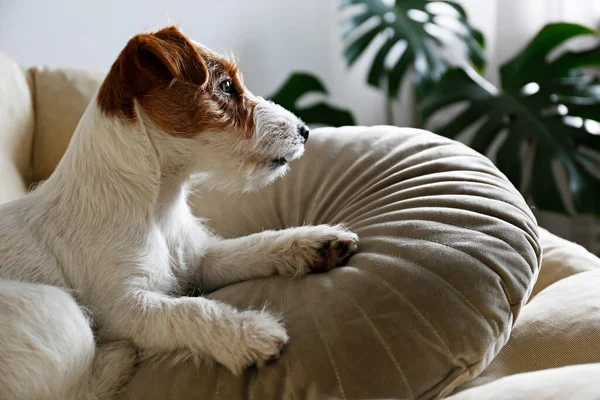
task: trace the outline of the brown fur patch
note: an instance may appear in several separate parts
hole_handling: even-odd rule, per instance
[[[99,92],[98,105],[107,116],[122,118],[135,122],[134,98],[157,126],[170,135],[181,137],[191,137],[201,132],[214,131],[232,131],[245,138],[251,138],[254,132],[253,111],[257,101],[247,93],[237,67],[234,63],[203,47],[195,46],[174,27],[167,27],[155,33],[138,35],[131,39],[112,67]],[[223,94],[218,86],[226,79],[231,79],[239,94],[229,97]]]

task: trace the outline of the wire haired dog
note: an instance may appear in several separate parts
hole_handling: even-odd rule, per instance
[[[225,239],[214,236],[192,215],[186,200],[192,178],[205,188],[234,192],[255,190],[286,174],[289,162],[301,157],[310,130],[295,116],[279,106],[254,95],[245,88],[235,64],[187,38],[174,26],[133,37],[122,51],[78,125],[66,153],[51,177],[26,197],[0,207],[0,396],[4,399],[110,399],[127,380],[136,361],[137,349],[148,355],[180,352],[212,358],[237,375],[248,366],[276,359],[289,336],[279,320],[265,311],[241,310],[207,298],[182,296],[195,287],[208,292],[232,283],[273,274],[299,275],[340,265],[357,249],[358,237],[340,226],[306,226],[278,231],[266,231],[241,238]]]

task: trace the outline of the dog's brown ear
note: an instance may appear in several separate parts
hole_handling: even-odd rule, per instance
[[[208,70],[205,62],[196,49],[184,35],[176,27],[171,26],[152,34],[144,34],[136,36],[132,40],[133,54],[131,55],[139,72],[151,75],[147,78],[177,79],[202,86],[208,81]]]
[[[98,94],[98,105],[108,115],[120,114],[130,119],[134,119],[133,99],[149,92],[155,85],[167,83],[174,79],[191,83],[202,87],[207,83],[209,75],[207,65],[192,43],[174,26],[170,26],[154,33],[137,35],[130,40],[113,65]]]

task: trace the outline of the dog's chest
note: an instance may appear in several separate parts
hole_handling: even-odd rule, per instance
[[[187,282],[188,271],[193,267],[195,260],[191,252],[199,249],[192,249],[192,244],[187,236],[180,234],[171,234],[174,230],[171,229],[166,231],[162,230],[156,234],[152,241],[159,244],[154,248],[161,254],[156,256],[159,259],[166,261],[155,272],[156,278],[155,280],[158,285],[157,289],[166,292],[178,292],[187,290],[187,285],[191,282]]]
[[[187,263],[185,250],[184,246],[180,243],[174,243],[176,244],[169,245],[170,263],[172,270],[177,271],[182,271],[187,270],[188,267]]]
[[[171,246],[161,229],[153,228],[150,232],[148,236],[144,252],[145,256],[140,262],[140,266],[144,269],[143,274],[145,278],[147,289],[167,293],[172,292],[176,289],[177,285],[174,268],[179,268],[181,263],[185,263],[185,259],[178,246]]]

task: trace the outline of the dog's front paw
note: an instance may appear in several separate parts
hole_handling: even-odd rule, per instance
[[[276,360],[279,356],[285,344],[288,342],[289,338],[283,325],[272,315],[267,312],[261,311],[253,311],[249,310],[240,312],[235,316],[232,327],[235,331],[233,342],[220,354],[216,354],[215,358],[232,372],[237,375],[248,367],[253,365],[262,366]]]
[[[324,225],[317,225],[319,226],[304,227],[305,230],[301,238],[295,240],[295,245],[296,256],[302,260],[306,267],[314,272],[323,272],[345,264],[358,248],[358,236],[341,225],[334,226]]]

